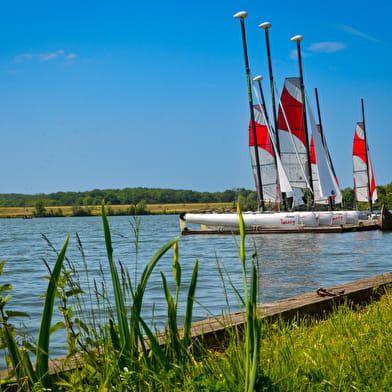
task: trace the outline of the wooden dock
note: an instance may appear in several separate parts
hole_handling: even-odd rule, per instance
[[[320,296],[317,292],[317,287],[314,291],[305,294],[271,303],[264,304],[257,309],[262,318],[272,322],[280,318],[287,320],[310,316],[319,316],[332,311],[337,305],[348,301],[354,304],[365,304],[377,299],[382,295],[386,293],[387,286],[392,285],[392,272],[328,288],[325,290],[336,294],[336,296]],[[202,340],[206,345],[211,346],[219,345],[225,340],[230,329],[241,327],[244,323],[244,315],[241,311],[226,316],[222,316],[197,322],[192,325],[192,334],[193,338]]]

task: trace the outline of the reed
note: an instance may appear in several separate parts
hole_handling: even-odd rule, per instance
[[[256,266],[253,259],[251,265],[251,276],[250,287],[248,287],[247,267],[246,260],[247,262],[245,244],[245,226],[239,204],[237,206],[237,211],[239,219],[240,237],[240,242],[239,255],[242,267],[244,301],[246,312],[245,335],[245,361],[244,365],[245,369],[245,383],[244,388],[245,392],[250,392],[255,390],[256,383],[259,375],[260,326],[260,320],[257,316],[258,279]]]
[[[36,365],[34,370],[26,348],[19,348],[14,335],[14,328],[8,322],[9,318],[13,316],[27,316],[27,313],[6,311],[5,306],[11,297],[9,295],[0,298],[0,312],[2,328],[2,335],[6,341],[12,363],[16,373],[19,383],[27,382],[31,386],[38,384],[45,388],[49,388],[52,382],[48,376],[49,370],[48,362],[49,358],[49,350],[50,336],[52,331],[51,324],[53,312],[54,302],[67,247],[69,242],[69,236],[68,236],[58,256],[53,270],[50,274],[48,288],[46,292],[45,301],[40,326],[36,350]],[[3,285],[0,289],[2,292],[12,290],[12,285]],[[5,261],[0,264],[0,276],[2,273]]]

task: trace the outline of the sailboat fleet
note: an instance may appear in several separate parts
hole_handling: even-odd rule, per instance
[[[317,90],[315,89],[318,117],[317,123],[306,98],[303,80],[300,43],[304,37],[297,35],[291,39],[297,46],[299,69],[299,77],[286,78],[278,104],[278,111],[275,106],[275,91],[272,70],[268,31],[272,24],[266,22],[258,26],[265,30],[270,79],[273,119],[268,118],[260,76],[251,79],[247,50],[245,27],[246,12],[242,11],[233,16],[240,20],[244,54],[250,113],[249,134],[250,159],[259,202],[259,210],[255,212],[244,212],[243,217],[246,229],[251,232],[339,231],[368,230],[380,228],[384,213],[380,217],[380,223],[369,219],[360,222],[358,211],[348,211],[334,210],[334,205],[342,203],[342,195],[326,142],[321,121]],[[372,205],[377,199],[376,183],[366,138],[363,99],[362,102],[362,122],[358,122],[355,130],[353,146],[353,161],[354,189],[357,202],[369,202],[371,212]],[[189,233],[188,223],[200,224],[205,232],[234,231],[240,224],[236,213],[187,213],[180,216],[180,222],[183,234]],[[315,205],[328,205],[328,211],[316,211]],[[266,211],[266,204],[275,208],[274,212]],[[254,105],[253,96],[258,102]]]

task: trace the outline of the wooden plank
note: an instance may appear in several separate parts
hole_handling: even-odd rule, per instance
[[[367,303],[385,293],[385,286],[392,284],[392,272],[361,280],[328,288],[327,291],[341,294],[323,297],[319,296],[316,291],[290,298],[271,303],[265,304],[258,308],[261,317],[272,321],[281,318],[288,320],[296,317],[315,316],[332,311],[336,305],[348,300],[355,304]],[[222,341],[225,341],[230,329],[241,327],[244,322],[244,314],[239,312],[226,316],[222,316],[197,322],[192,325],[192,334],[193,338],[202,340],[207,345],[220,345]]]

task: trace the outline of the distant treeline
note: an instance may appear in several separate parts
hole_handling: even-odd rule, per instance
[[[243,208],[257,208],[257,195],[255,191],[249,190],[242,188],[238,188],[221,192],[201,192],[189,190],[179,190],[156,188],[125,188],[120,190],[114,189],[101,190],[97,189],[91,191],[79,192],[59,192],[47,194],[37,194],[33,195],[19,194],[0,194],[0,207],[32,207],[37,205],[37,201],[42,206],[89,206],[100,205],[104,200],[107,205],[131,205],[135,206],[140,203],[147,204],[186,203],[197,203],[232,202],[239,201]],[[378,203],[373,207],[378,208],[383,204],[392,210],[392,181],[389,185],[377,187],[378,197]],[[344,203],[344,208],[351,208],[355,207],[355,198],[353,188],[346,188],[342,191]],[[367,203],[361,203],[360,209],[368,209]]]
[[[128,204],[135,205],[143,201],[144,203],[149,204],[182,203],[202,203],[225,202],[233,202],[239,198],[251,201],[257,200],[256,192],[242,188],[227,190],[223,192],[200,192],[189,190],[178,190],[155,188],[140,188],[111,189],[103,190],[96,189],[91,191],[79,192],[59,192],[47,194],[37,194],[33,195],[19,194],[0,194],[0,207],[31,207],[36,205],[37,201],[42,201],[43,206],[89,206],[100,205],[103,200],[110,205],[121,205]]]

